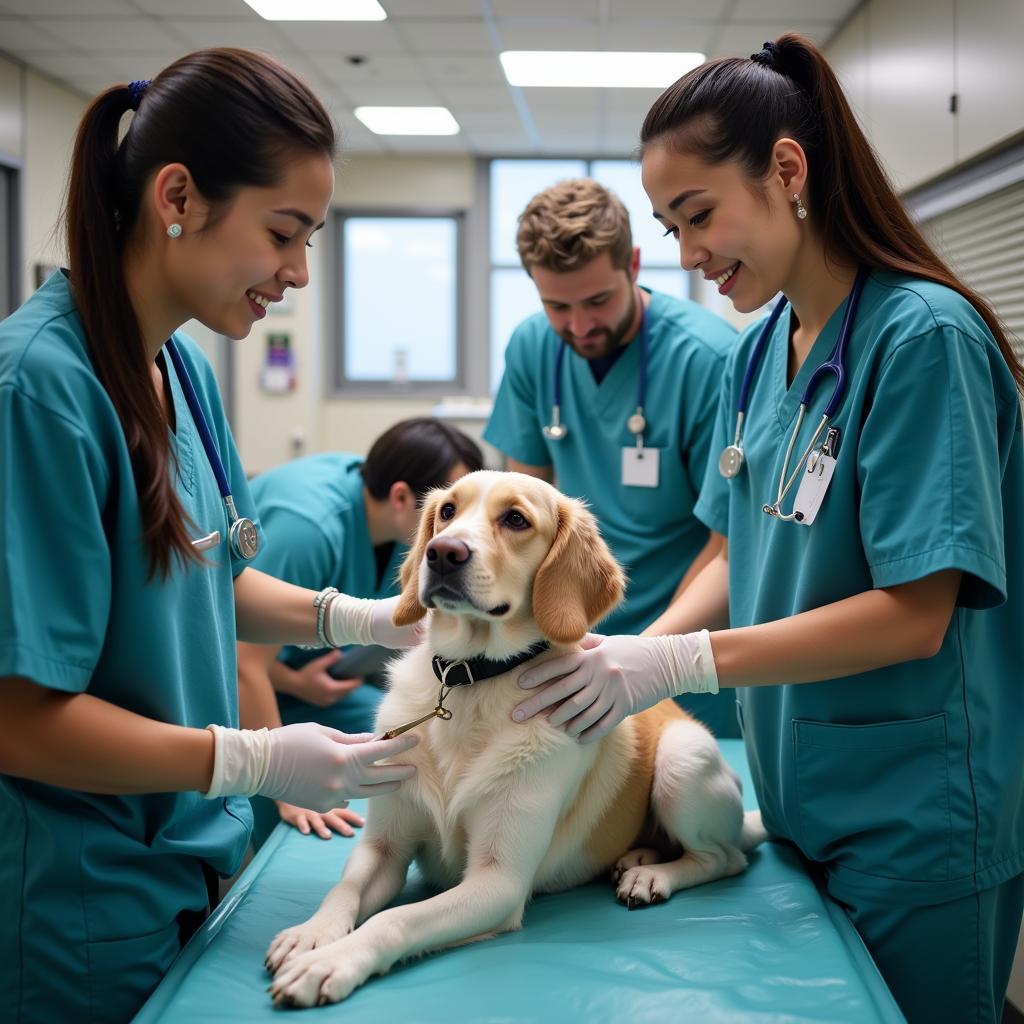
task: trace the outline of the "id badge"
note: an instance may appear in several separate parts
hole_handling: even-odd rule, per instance
[[[646,447],[632,446],[622,448],[622,482],[624,486],[655,488],[659,487],[659,465],[660,449]]]
[[[794,503],[794,511],[797,522],[805,526],[810,526],[816,518],[835,471],[836,460],[834,456],[824,454],[819,450],[812,459],[801,479]]]

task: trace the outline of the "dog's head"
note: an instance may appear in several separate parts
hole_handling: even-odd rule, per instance
[[[625,585],[624,574],[599,534],[594,517],[580,501],[563,496],[551,485],[524,474],[481,471],[466,475],[448,488],[432,491],[425,500],[417,537],[401,569],[402,593],[393,619],[400,626],[421,620],[427,609],[496,626],[505,625],[518,632],[532,623],[544,638],[554,643],[574,643],[621,601]]]

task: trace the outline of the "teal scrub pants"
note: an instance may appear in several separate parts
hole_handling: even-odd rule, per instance
[[[306,721],[316,721],[323,725],[351,734],[369,732],[373,730],[377,709],[384,695],[383,690],[369,683],[365,683],[329,708],[320,708],[292,699],[280,699],[279,704],[283,725]],[[252,842],[254,850],[258,850],[269,836],[280,819],[276,804],[271,800],[260,797],[250,799],[254,820]]]
[[[1024,875],[1019,875],[996,887],[947,903],[921,907],[903,906],[888,902],[841,903],[866,945],[909,1024],[999,1024],[1024,912]]]

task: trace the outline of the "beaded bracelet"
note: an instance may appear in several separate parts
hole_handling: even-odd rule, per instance
[[[339,592],[336,587],[326,587],[318,593],[314,599],[314,606],[317,612],[317,620],[316,625],[318,641],[321,647],[331,647],[335,646],[328,638],[325,630],[325,626],[328,609]]]

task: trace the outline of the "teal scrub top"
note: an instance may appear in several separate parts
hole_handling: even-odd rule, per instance
[[[767,828],[827,868],[829,890],[839,899],[879,898],[910,905],[936,904],[996,885],[1024,870],[1024,554],[1024,464],[1020,405],[1012,376],[983,320],[965,299],[946,287],[887,272],[870,273],[849,342],[846,393],[832,421],[841,430],[835,476],[811,527],[776,521],[763,514],[761,505],[774,500],[784,452],[806,381],[834,345],[846,302],[830,318],[790,387],[786,385],[791,313],[780,317],[755,377],[744,432],[746,463],[738,476],[726,481],[712,459],[696,512],[705,523],[728,536],[730,623],[737,627],[773,621],[871,590],[907,583],[942,570],[959,569],[964,577],[952,620],[938,655],[824,683],[743,688],[737,691],[752,774]],[[724,379],[716,431],[716,451],[733,440],[739,387],[761,324],[743,333]],[[829,399],[833,377],[813,397],[802,435],[804,446]]]
[[[627,347],[600,384],[596,383],[587,360],[568,349],[561,368],[561,420],[569,430],[561,441],[545,439],[542,430],[551,421],[556,353],[563,344],[543,312],[526,319],[514,332],[506,350],[506,367],[484,438],[510,458],[534,466],[553,465],[557,485],[564,494],[585,499],[599,520],[603,537],[629,576],[625,602],[595,628],[605,634],[638,634],[665,610],[684,574],[708,540],[708,530],[693,514],[710,450],[719,387],[727,354],[737,335],[730,325],[696,304],[651,291],[648,310],[649,328],[645,447],[660,449],[658,488],[626,486],[622,483],[622,448],[635,447],[636,439],[626,426],[637,405],[641,349],[638,336]],[[680,702],[721,736],[738,735],[732,694],[720,697],[682,698]]]
[[[366,517],[360,456],[348,453],[325,453],[291,461],[258,476],[250,484],[267,542],[252,564],[261,571],[300,586],[318,591],[330,585],[354,597],[381,598],[398,593],[398,573],[408,547],[397,543],[378,586],[378,567]],[[345,723],[341,716],[343,701],[331,708],[320,708],[284,694],[277,695],[283,721],[316,721],[338,728]],[[323,654],[288,646],[281,651],[281,660],[294,667]]]
[[[174,564],[169,577],[148,579],[139,501],[125,437],[113,404],[94,371],[67,279],[56,272],[0,329],[0,677],[19,676],[59,691],[89,694],[152,719],[198,728],[214,723],[238,725],[233,579],[245,566],[230,554],[226,510],[172,363],[165,357],[177,425],[171,435],[176,490],[195,538],[220,530],[221,542],[206,553],[206,564]],[[104,973],[166,956],[177,937],[176,914],[208,903],[201,861],[224,876],[235,872],[247,846],[251,817],[247,799],[236,797],[207,802],[198,792],[117,796],[86,793],[0,775],[0,920],[22,925],[0,929],[0,964],[14,973],[16,994],[25,1007],[54,1005],[53,979],[61,974],[70,988],[81,983],[84,998],[106,999]],[[256,515],[209,364],[193,340],[174,335],[218,448],[240,515]]]

